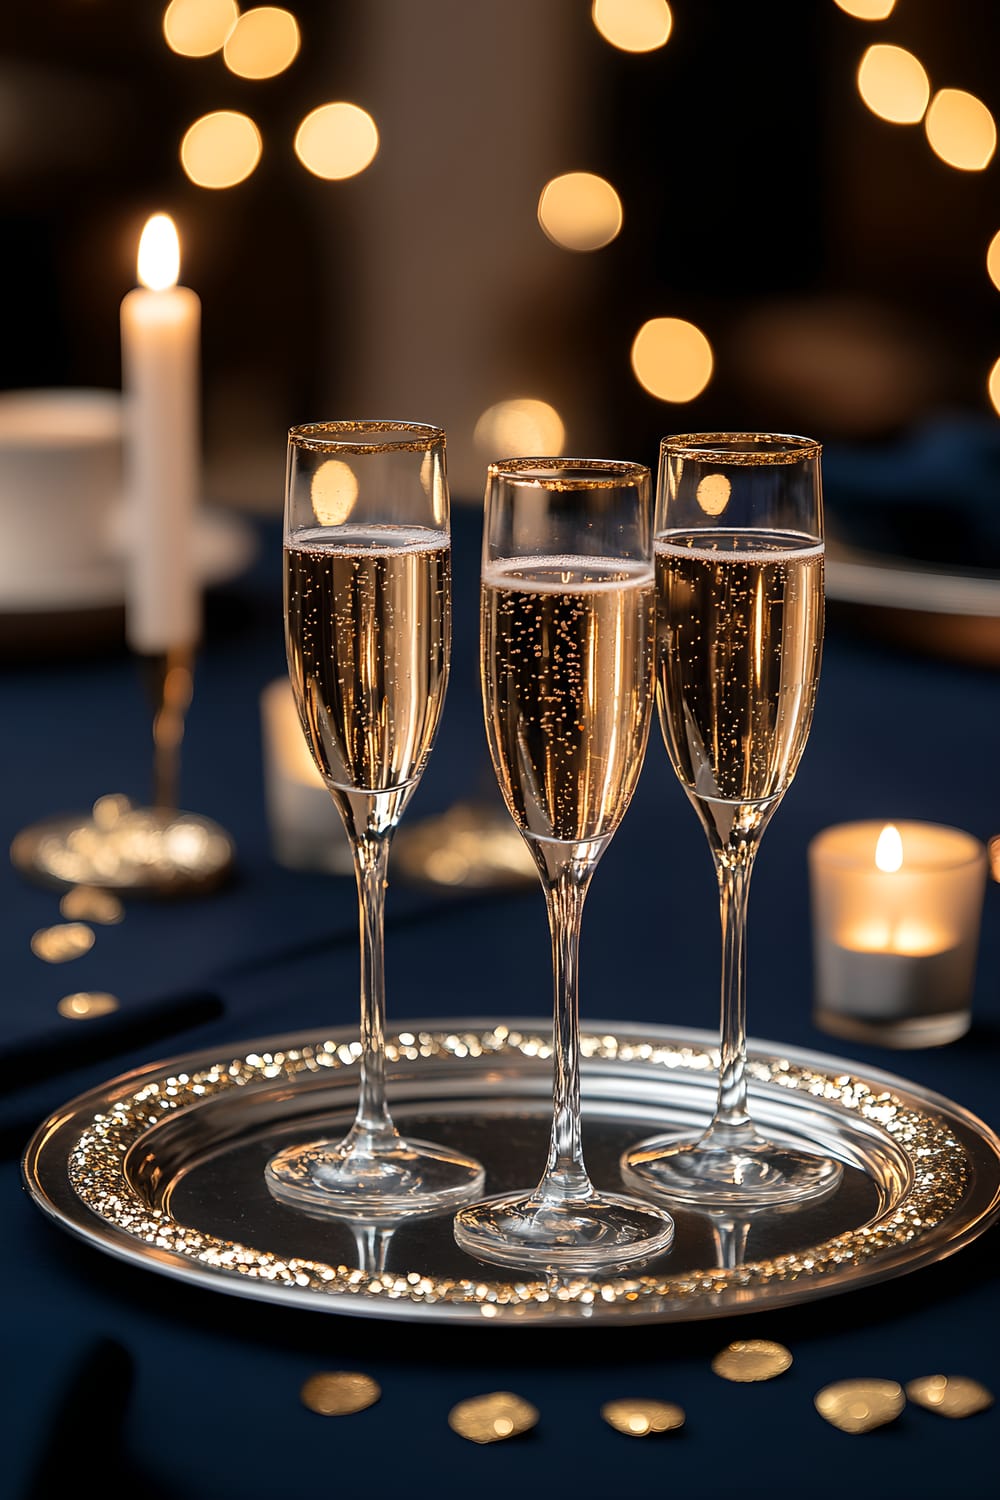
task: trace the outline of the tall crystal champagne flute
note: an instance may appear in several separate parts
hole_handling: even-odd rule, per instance
[[[292,427],[288,439],[284,541],[284,596],[288,668],[308,748],[343,819],[354,856],[360,915],[360,1085],[355,1121],[343,1138],[311,1140],[284,1149],[266,1164],[266,1181],[274,1197],[312,1213],[371,1221],[451,1208],[480,1192],[485,1176],[481,1164],[447,1147],[401,1137],[389,1114],[385,1075],[384,901],[391,836],[420,779],[438,728],[448,678],[451,628],[451,557],[445,433],[434,426],[397,421],[353,420]]]
[[[634,463],[593,459],[541,458],[496,462],[488,467],[481,586],[481,673],[488,747],[504,801],[534,860],[545,892],[552,940],[554,982],[553,1117],[548,1157],[539,1184],[462,1208],[455,1216],[454,1234],[461,1247],[483,1260],[569,1272],[621,1268],[667,1249],[675,1230],[670,1215],[654,1205],[596,1191],[585,1168],[581,1135],[578,993],[578,954],[583,903],[594,871],[630,802],[644,757],[653,702],[654,593],[649,469]]]
[[[794,777],[808,737],[819,676],[824,624],[824,553],[820,445],[808,438],[751,432],[670,436],[661,442],[657,493],[655,554],[657,581],[657,700],[662,732],[673,767],[705,829],[715,864],[720,898],[722,949],[720,1073],[715,1115],[707,1130],[694,1138],[665,1136],[643,1141],[621,1157],[623,1178],[632,1188],[704,1207],[756,1206],[805,1200],[833,1190],[842,1167],[795,1141],[769,1141],[755,1128],[747,1101],[745,930],[749,883],[761,835]]]

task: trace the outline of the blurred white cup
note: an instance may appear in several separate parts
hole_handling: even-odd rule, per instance
[[[121,503],[123,458],[123,417],[121,393],[97,388],[42,388],[0,392],[0,582],[6,595],[37,596],[44,602],[58,599],[63,589],[70,595],[113,554],[112,523]]]

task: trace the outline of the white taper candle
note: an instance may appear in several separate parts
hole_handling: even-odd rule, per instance
[[[201,302],[194,290],[176,284],[179,270],[179,240],[171,219],[159,214],[148,221],[139,245],[138,274],[141,284],[123,298],[120,317],[125,418],[124,452],[127,541],[126,596],[126,638],[136,653],[158,654],[172,647],[196,645],[201,631],[201,595],[194,552],[197,511],[201,481],[200,404],[200,350]]]

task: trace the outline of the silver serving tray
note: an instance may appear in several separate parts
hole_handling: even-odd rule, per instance
[[[23,1180],[35,1203],[57,1224],[96,1249],[148,1270],[217,1291],[318,1311],[419,1321],[548,1323],[673,1321],[735,1314],[843,1292],[917,1269],[954,1253],[981,1234],[1000,1213],[1000,1138],[965,1108],[902,1079],[851,1061],[751,1040],[748,1063],[753,1111],[760,1127],[773,1137],[833,1154],[846,1168],[836,1193],[822,1201],[738,1221],[677,1208],[675,1242],[664,1256],[633,1274],[600,1279],[533,1272],[501,1273],[470,1258],[454,1243],[450,1216],[410,1219],[386,1229],[310,1218],[271,1199],[262,1175],[267,1158],[291,1140],[345,1130],[353,1115],[357,1085],[358,1033],[347,1030],[284,1036],[174,1058],[122,1075],[68,1103],[37,1128],[22,1161]],[[542,1020],[412,1020],[388,1040],[388,1084],[394,1117],[405,1132],[458,1145],[484,1161],[487,1194],[536,1184],[545,1158],[551,1114],[551,1026]],[[709,1033],[628,1023],[589,1024],[581,1039],[584,1149],[595,1185],[621,1191],[617,1162],[624,1147],[649,1134],[707,1125],[715,1101],[717,1049]]]

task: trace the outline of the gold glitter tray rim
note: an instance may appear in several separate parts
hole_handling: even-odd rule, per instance
[[[669,1267],[598,1280],[586,1276],[502,1275],[487,1266],[474,1276],[371,1271],[353,1262],[327,1263],[214,1236],[143,1200],[125,1169],[149,1131],[191,1122],[204,1129],[204,1110],[224,1095],[244,1108],[275,1094],[286,1099],[335,1079],[352,1100],[359,1049],[353,1028],[325,1033],[299,1033],[188,1054],[128,1072],[69,1102],[38,1127],[21,1160],[24,1185],[39,1207],[57,1224],[102,1251],[161,1273],[229,1293],[356,1315],[438,1321],[657,1322],[719,1316],[835,1294],[940,1260],[977,1238],[1000,1214],[1000,1137],[963,1106],[895,1075],[845,1059],[750,1039],[748,1069],[762,1125],[769,1126],[768,1111],[831,1120],[849,1159],[886,1149],[908,1163],[912,1180],[861,1223],[786,1255],[670,1274]],[[618,1089],[623,1113],[645,1092],[686,1086],[707,1115],[714,1095],[717,1042],[709,1032],[616,1022],[594,1022],[581,1035],[585,1104]],[[479,1088],[493,1064],[506,1068],[507,1094],[531,1075],[534,1094],[549,1070],[551,1027],[541,1020],[438,1019],[403,1022],[386,1042],[390,1065],[444,1080],[439,1097],[447,1102],[471,1062],[480,1068]],[[831,1148],[830,1124],[819,1144]]]

